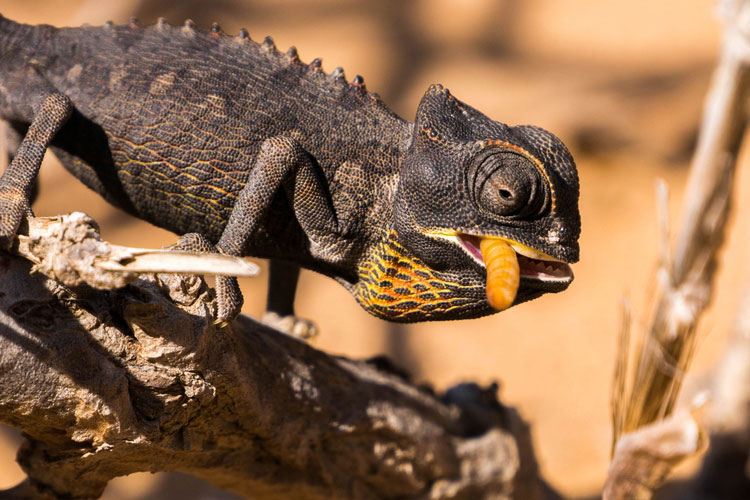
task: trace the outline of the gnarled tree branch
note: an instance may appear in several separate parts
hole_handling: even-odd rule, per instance
[[[332,356],[244,317],[225,327],[214,325],[212,294],[200,277],[169,275],[132,276],[126,287],[104,291],[85,284],[68,287],[33,271],[31,262],[9,253],[0,254],[0,420],[22,430],[27,435],[18,457],[29,479],[8,493],[21,498],[98,498],[110,478],[138,471],[177,470],[195,474],[217,485],[253,498],[555,498],[539,478],[527,428],[515,412],[497,403],[494,387],[483,389],[471,383],[456,387],[441,396],[415,386],[381,360],[364,362]],[[54,235],[68,251],[66,259],[90,259],[85,249],[94,248],[92,228],[64,227]],[[65,234],[87,235],[68,245]],[[37,226],[31,223],[31,240],[38,241]],[[57,261],[56,269],[75,264]],[[74,224],[88,224],[80,216]],[[72,223],[70,218],[57,222],[63,225]],[[107,287],[99,277],[95,286]]]

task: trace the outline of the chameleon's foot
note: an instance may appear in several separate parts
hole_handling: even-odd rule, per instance
[[[262,322],[266,325],[296,338],[307,341],[310,340],[318,335],[318,329],[314,322],[291,315],[285,316],[281,316],[274,312],[268,311],[263,315]]]
[[[221,325],[226,325],[237,317],[240,313],[243,302],[243,297],[237,279],[230,276],[217,276],[215,288],[216,292],[216,314],[215,323]],[[214,245],[203,236],[197,233],[189,233],[179,237],[177,243],[171,247],[176,250],[188,251],[202,253],[219,253]]]
[[[25,215],[31,215],[31,211],[25,196],[21,191],[11,188],[6,188],[0,185],[0,248],[7,249],[11,247],[20,225]]]
[[[216,323],[221,324],[228,323],[235,319],[240,314],[243,301],[243,297],[238,283],[237,278],[229,276],[217,276],[215,285],[217,310],[216,315]]]

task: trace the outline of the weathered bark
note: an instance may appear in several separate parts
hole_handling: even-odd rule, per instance
[[[732,335],[707,387],[711,394],[711,398],[705,420],[707,430],[710,434],[711,445],[703,459],[700,469],[693,477],[667,485],[656,498],[664,500],[710,500],[719,498],[723,500],[742,500],[750,498],[750,407],[750,290],[746,290],[740,304]]]
[[[632,500],[650,500],[674,467],[688,457],[694,454],[706,444],[706,438],[695,419],[686,411],[672,415],[668,418],[623,435],[617,444],[613,459],[608,470],[602,496],[603,500],[625,499]]]
[[[97,498],[111,478],[137,471],[177,470],[194,474],[222,487],[252,498],[553,498],[553,494],[539,478],[527,427],[514,411],[497,403],[494,387],[483,389],[471,383],[456,387],[441,396],[413,385],[382,361],[363,362],[332,356],[244,317],[224,327],[213,324],[211,292],[200,278],[171,275],[143,276],[116,290],[97,290],[88,285],[66,286],[32,271],[31,262],[7,252],[0,255],[0,420],[22,430],[27,438],[17,457],[30,478],[4,495],[19,498]],[[82,257],[87,263],[86,249],[91,247],[91,229],[59,231],[58,238],[77,235],[62,259]]]

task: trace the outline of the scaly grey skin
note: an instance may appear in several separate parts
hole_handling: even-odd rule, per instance
[[[13,136],[24,138],[0,184],[0,245],[8,248],[22,218],[30,213],[28,199],[45,149],[49,146],[69,171],[110,202],[151,223],[185,236],[179,243],[184,248],[272,259],[269,310],[290,316],[298,269],[303,266],[336,279],[372,314],[393,321],[439,320],[478,317],[495,312],[486,299],[486,271],[477,247],[482,236],[504,237],[521,253],[521,284],[514,304],[566,288],[573,278],[566,263],[577,261],[579,226],[577,173],[572,157],[555,135],[531,126],[512,127],[493,121],[457,99],[439,85],[431,86],[421,101],[414,124],[402,120],[366,89],[360,76],[348,84],[340,68],[325,74],[318,59],[304,65],[293,48],[283,55],[269,39],[258,45],[243,30],[236,36],[223,35],[217,25],[208,32],[198,31],[190,21],[180,28],[166,24],[65,28],[21,25],[0,17],[0,117],[11,123]],[[218,318],[226,321],[237,315],[242,299],[233,277],[217,281]]]

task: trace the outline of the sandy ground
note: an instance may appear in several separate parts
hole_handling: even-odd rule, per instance
[[[217,19],[229,33],[246,26],[255,40],[272,33],[279,47],[296,44],[304,61],[322,56],[326,71],[342,65],[351,78],[357,73],[401,115],[412,118],[419,98],[430,83],[441,82],[457,96],[496,119],[512,124],[531,123],[553,130],[571,147],[580,168],[582,228],[580,263],[575,265],[576,280],[568,291],[519,306],[501,314],[478,320],[404,326],[388,324],[366,315],[341,286],[319,275],[303,273],[297,311],[317,321],[323,333],[315,346],[329,351],[357,357],[387,352],[419,378],[441,389],[460,381],[500,381],[502,401],[517,407],[531,424],[539,460],[546,478],[566,496],[591,495],[601,488],[608,461],[610,437],[608,400],[621,298],[629,295],[639,319],[647,309],[656,261],[657,238],[654,195],[655,179],[664,178],[672,189],[671,214],[676,217],[703,98],[718,45],[719,28],[710,1],[588,0],[471,1],[347,2],[342,0],[254,2],[212,4],[189,1],[180,3],[137,1],[88,8],[83,2],[52,0],[29,2],[4,0],[0,12],[13,19],[62,25],[86,21],[96,25],[109,18],[124,23],[133,11],[148,24],[161,14],[174,24],[189,16],[205,27]],[[736,209],[713,308],[702,323],[701,341],[688,382],[690,388],[701,384],[722,352],[739,294],[747,280],[749,194],[744,170],[740,172]],[[51,158],[42,169],[41,195],[36,210],[42,216],[82,209],[96,218],[110,241],[134,246],[161,245],[174,242],[174,236],[116,212],[72,178]],[[143,498],[162,477],[140,474],[114,482],[107,491],[107,498]],[[0,487],[8,487],[24,477],[12,459],[17,440],[11,436],[0,444]],[[259,314],[263,307],[265,278],[244,281],[247,314]],[[688,475],[692,464],[687,464],[680,472]]]

